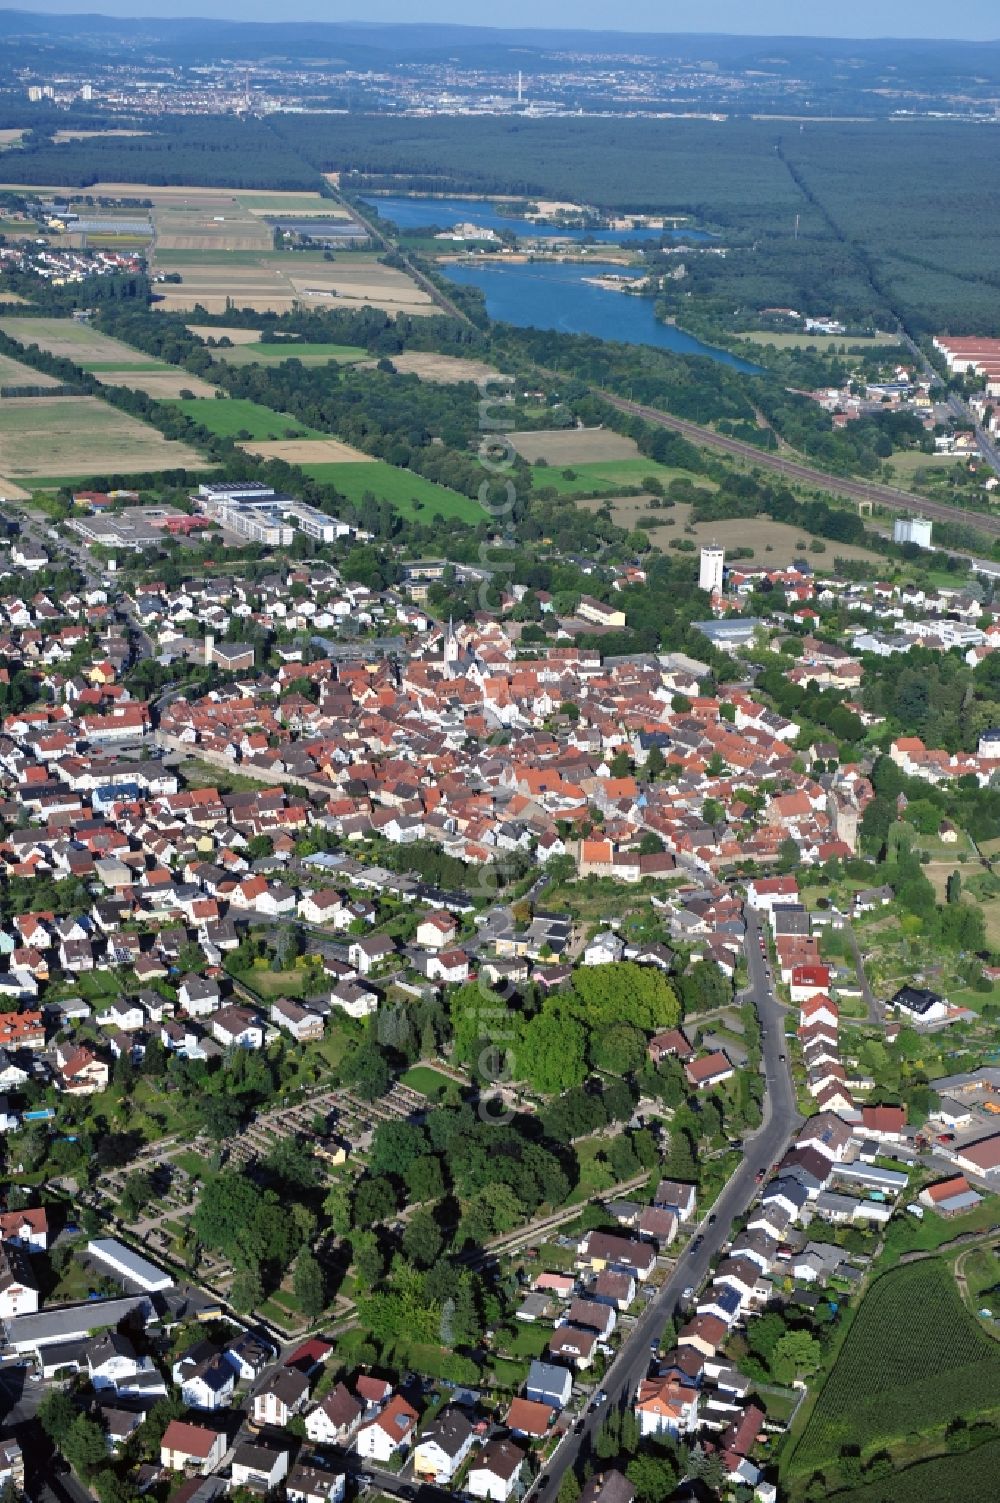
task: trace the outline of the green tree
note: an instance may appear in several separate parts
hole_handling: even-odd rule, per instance
[[[107,1442],[103,1429],[84,1414],[78,1414],[61,1441],[61,1448],[66,1459],[77,1472],[86,1477],[98,1466],[107,1459]]]
[[[310,1248],[306,1247],[300,1251],[295,1263],[293,1281],[294,1292],[308,1320],[313,1321],[317,1319],[325,1308],[327,1300],[326,1283],[322,1267]]]
[[[557,1496],[557,1503],[577,1503],[581,1493],[581,1485],[572,1467],[568,1467],[562,1478]]]
[[[445,1193],[445,1182],[439,1158],[432,1154],[423,1154],[408,1164],[404,1174],[409,1202],[416,1203],[437,1200]]]
[[[786,1332],[775,1345],[771,1361],[771,1370],[777,1382],[787,1384],[800,1377],[806,1377],[817,1370],[822,1360],[822,1349],[818,1341],[803,1330],[794,1330]]]
[[[555,1005],[547,1008],[530,1019],[524,1030],[517,1054],[518,1073],[524,1075],[535,1089],[546,1094],[553,1094],[581,1084],[586,1076],[586,1037],[583,1028]]]
[[[628,1075],[640,1068],[646,1057],[646,1036],[631,1024],[620,1023],[594,1033],[591,1038],[591,1057],[595,1067],[616,1075]]]
[[[626,1468],[626,1473],[642,1503],[662,1503],[675,1489],[679,1480],[677,1470],[669,1458],[661,1455],[646,1454],[632,1457]]]
[[[264,1299],[264,1291],[259,1264],[254,1261],[236,1269],[231,1287],[230,1298],[233,1308],[241,1314],[249,1314],[258,1308]]]
[[[55,1388],[46,1393],[39,1406],[37,1416],[42,1428],[57,1447],[61,1447],[63,1441],[73,1425],[78,1412],[70,1397],[63,1389]]]
[[[389,1182],[383,1178],[366,1177],[357,1184],[354,1196],[353,1215],[354,1226],[367,1227],[386,1220],[393,1216],[397,1207],[396,1196]]]
[[[674,988],[657,968],[639,966],[631,961],[583,968],[574,975],[572,989],[566,996],[565,1005],[588,1027],[597,1028],[625,1022],[645,1031],[674,1027],[680,1019],[680,1006]]]
[[[426,1208],[420,1208],[410,1216],[404,1229],[402,1241],[403,1249],[407,1257],[419,1268],[428,1268],[436,1261],[442,1250],[444,1243],[444,1236],[432,1212]]]
[[[155,1196],[155,1187],[152,1177],[148,1171],[139,1169],[133,1171],[126,1180],[121,1200],[121,1208],[123,1216],[127,1221],[134,1221]]]

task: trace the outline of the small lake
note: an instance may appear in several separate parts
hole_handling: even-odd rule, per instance
[[[556,237],[576,241],[590,240],[600,243],[623,244],[651,241],[657,243],[662,237],[694,244],[711,241],[714,237],[704,230],[604,229],[563,229],[556,225],[536,222],[499,213],[492,203],[476,199],[371,195],[361,201],[375,208],[382,217],[395,223],[400,230],[413,231],[433,225],[446,229],[458,224],[469,223],[483,229],[506,230],[520,236],[538,238]]]
[[[442,265],[440,269],[453,282],[482,289],[489,317],[518,326],[590,335],[607,340],[649,345],[684,355],[704,356],[748,374],[760,374],[760,368],[656,319],[653,299],[638,297],[596,286],[587,280],[605,273],[623,275],[621,266],[611,264],[538,262],[506,265]]]

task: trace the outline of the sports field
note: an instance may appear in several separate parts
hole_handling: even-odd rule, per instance
[[[395,468],[382,460],[367,464],[344,463],[304,464],[303,471],[320,482],[333,484],[342,495],[353,501],[360,501],[367,492],[379,499],[388,501],[402,514],[418,520],[431,521],[435,515],[474,523],[482,520],[485,514],[479,503],[403,469]]]
[[[179,468],[206,468],[205,460],[193,447],[164,438],[157,430],[93,397],[31,397],[6,399],[0,405],[0,473],[16,481],[48,477],[83,477],[91,475],[140,473]]]
[[[182,413],[220,437],[259,441],[295,438],[324,439],[328,436],[308,428],[289,415],[275,412],[248,399],[214,399],[207,400],[177,400],[176,405]]]
[[[86,369],[97,367],[115,369],[135,365],[158,368],[162,363],[149,360],[150,356],[98,331],[87,324],[69,319],[27,316],[0,320],[0,329],[10,337],[25,346],[35,344],[52,355],[69,359]]]

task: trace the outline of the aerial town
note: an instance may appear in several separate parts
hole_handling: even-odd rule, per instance
[[[273,23],[0,14],[0,1072],[0,1503],[922,1503],[995,1503],[1000,1435],[1000,349],[993,197],[1000,74],[987,43],[864,40],[503,31],[297,22],[294,6],[279,38]]]

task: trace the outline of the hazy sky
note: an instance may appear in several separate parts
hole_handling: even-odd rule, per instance
[[[272,0],[3,0],[10,8],[50,12],[84,11],[127,16],[199,15],[261,21],[292,20],[446,21],[495,26],[566,26],[654,31],[725,32],[755,35],[877,36],[1000,39],[1000,8],[995,0],[967,0],[961,5],[942,5],[939,0],[838,0],[818,5],[815,0],[635,0],[627,7],[609,7],[605,0],[505,0],[502,5],[477,9],[462,0],[359,0],[287,0],[278,8]]]

